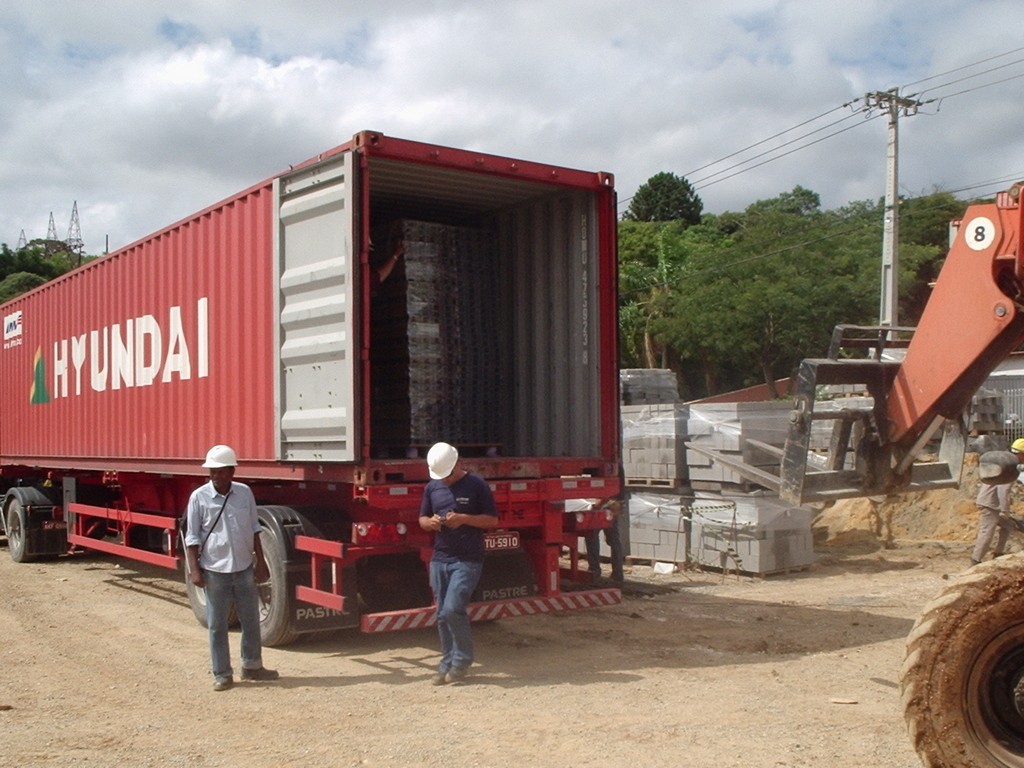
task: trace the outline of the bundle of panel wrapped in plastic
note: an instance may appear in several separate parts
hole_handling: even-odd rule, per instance
[[[687,431],[691,443],[702,446],[778,475],[778,455],[760,448],[757,444],[761,443],[780,448],[784,445],[789,429],[789,418],[793,407],[792,400],[740,403],[690,403]],[[753,483],[724,464],[695,450],[687,450],[687,461],[690,485],[694,490],[735,491],[744,492],[752,489]]]
[[[763,496],[733,497],[712,497],[693,500],[689,509],[691,518],[689,556],[692,562],[700,565],[752,574],[767,574],[806,567],[813,563],[814,557],[811,525],[813,513],[810,509],[785,503],[775,497]]]
[[[498,294],[493,235],[487,231],[405,219],[392,225],[387,248],[392,249],[399,238],[404,244],[404,256],[390,275],[381,284],[371,306],[371,363],[373,375],[373,442],[378,455],[403,455],[441,439],[462,446],[492,444],[497,430],[493,418],[498,402],[501,365],[496,340]]]
[[[627,486],[657,488],[680,491],[688,479],[686,442],[688,438],[687,421],[689,406],[681,403],[624,405],[620,409],[622,428],[622,456],[624,477]]]

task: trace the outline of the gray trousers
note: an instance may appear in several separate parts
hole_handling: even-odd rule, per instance
[[[972,559],[979,562],[983,559],[998,529],[995,549],[993,554],[998,557],[1004,553],[1007,542],[1011,529],[1011,524],[1009,520],[1001,515],[1000,511],[986,507],[979,507],[979,526]]]

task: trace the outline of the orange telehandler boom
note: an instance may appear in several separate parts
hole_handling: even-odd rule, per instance
[[[1019,183],[989,204],[970,206],[961,221],[918,328],[838,326],[827,358],[803,360],[794,386],[795,402],[785,447],[756,443],[756,447],[780,458],[778,475],[697,445],[688,445],[797,504],[958,486],[968,433],[963,415],[975,392],[999,362],[1024,341],[1024,263],[1019,245],[1023,222]],[[863,386],[874,402],[871,407],[815,411],[818,387],[838,384]],[[833,423],[827,453],[812,449],[812,426],[821,421]],[[940,432],[942,439],[937,456],[923,461],[920,455],[928,442]],[[905,347],[903,359],[886,359],[885,351]],[[858,347],[862,357],[847,356]]]

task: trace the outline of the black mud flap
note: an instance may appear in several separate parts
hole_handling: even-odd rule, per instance
[[[472,602],[485,602],[517,598],[534,597],[537,592],[534,573],[526,553],[521,548],[512,550],[490,551],[485,554],[484,565],[480,581],[471,599]]]
[[[68,549],[67,532],[67,524],[62,520],[55,520],[53,514],[55,503],[48,492],[33,486],[13,487],[7,491],[7,497],[16,497],[20,503],[25,517],[25,529],[23,533],[25,542],[25,555],[29,557],[52,556],[66,553]],[[6,500],[0,514],[4,514],[7,508]]]
[[[26,533],[27,553],[32,556],[47,556],[64,554],[68,549],[66,522],[53,520],[53,506],[33,506],[27,508],[27,529]]]

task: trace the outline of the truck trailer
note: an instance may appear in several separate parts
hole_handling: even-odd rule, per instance
[[[435,620],[426,567],[433,541],[417,524],[429,445],[442,439],[459,447],[464,467],[489,481],[499,509],[499,529],[489,535],[484,570],[470,613],[475,621],[614,604],[622,593],[593,583],[562,555],[583,532],[612,524],[600,503],[620,495],[617,335],[616,195],[612,176],[362,132],[347,142],[3,304],[4,334],[0,368],[0,475],[3,497],[0,525],[16,563],[91,549],[176,570],[184,557],[177,525],[191,491],[206,480],[202,460],[209,446],[229,443],[240,455],[237,479],[250,485],[256,495],[271,579],[260,587],[263,642],[284,646],[301,634],[356,627],[371,632],[423,627]],[[196,619],[205,624],[205,596],[184,579]],[[565,501],[595,499],[593,512],[565,512]],[[395,252],[403,253],[384,280],[380,265]]]

